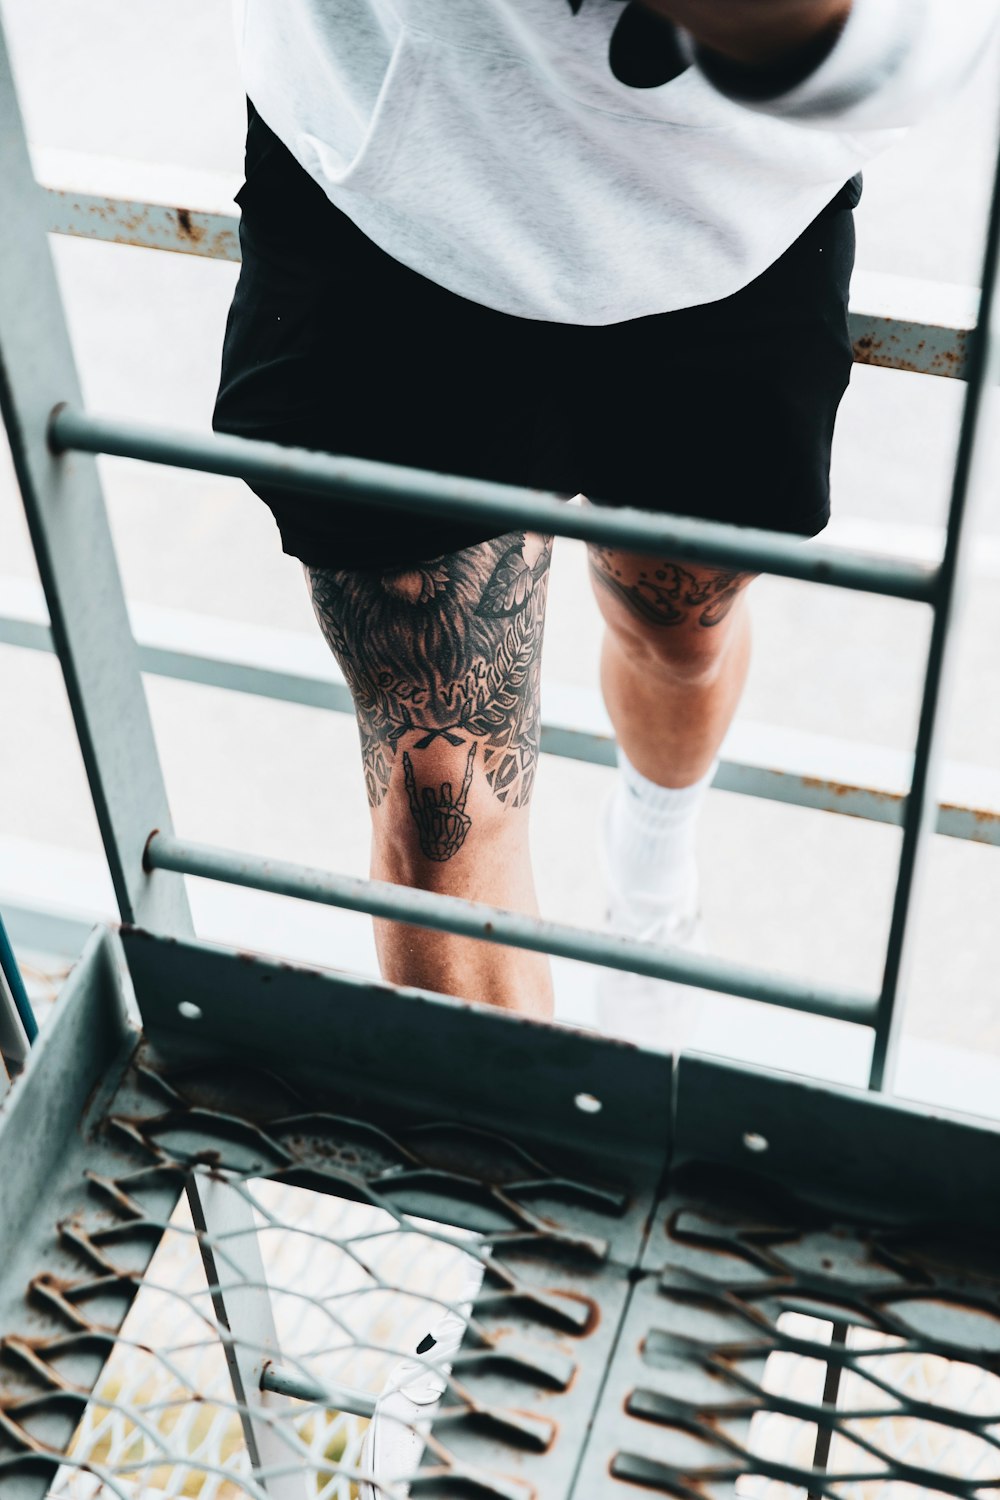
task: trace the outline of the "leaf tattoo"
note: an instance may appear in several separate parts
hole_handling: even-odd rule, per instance
[[[524,556],[522,547],[514,546],[502,557],[486,585],[476,612],[481,615],[492,616],[512,615],[522,609],[527,602],[538,579],[545,575],[549,562],[549,551],[545,548],[533,564],[529,564]]]
[[[482,741],[482,770],[496,798],[507,806],[522,807],[530,797],[538,755],[540,658],[551,539],[518,532],[426,563],[383,573],[307,569],[314,609],[325,636],[343,669],[356,705],[369,801],[377,807],[386,795],[396,757],[402,752],[407,791],[417,784],[413,756],[441,741],[454,748]],[[463,829],[464,806],[451,808],[446,838],[440,799],[434,844],[441,849]],[[466,758],[467,775],[471,779],[473,759]]]

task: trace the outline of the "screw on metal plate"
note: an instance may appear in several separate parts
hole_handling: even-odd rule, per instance
[[[759,1133],[747,1130],[742,1137],[743,1146],[749,1151],[756,1154],[761,1154],[769,1150],[770,1143],[766,1137]]]
[[[598,1114],[603,1108],[603,1102],[594,1095],[586,1092],[576,1094],[574,1101],[577,1108],[582,1112],[590,1114]]]

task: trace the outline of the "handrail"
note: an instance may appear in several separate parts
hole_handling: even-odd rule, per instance
[[[33,153],[37,177],[44,183],[47,226],[52,233],[233,262],[240,261],[239,218],[231,200],[240,179],[232,174],[135,162],[39,147]],[[948,378],[966,379],[969,337],[976,324],[978,289],[870,272],[854,273],[849,323],[857,363]]]
[[[231,622],[190,612],[136,604],[130,610],[140,670],[149,675],[343,714],[353,714],[352,697],[331,654],[321,641],[294,631]],[[713,786],[718,790],[897,827],[903,822],[913,756],[863,742],[751,723],[741,716],[729,732]],[[615,763],[614,738],[603,704],[595,689],[544,681],[541,752],[581,763],[612,767]],[[952,760],[945,763],[935,831],[942,836],[1000,847],[1000,773]],[[0,644],[49,654],[55,650],[41,589],[25,580],[0,577]]]
[[[712,957],[532,917],[477,902],[380,881],[367,880],[202,844],[153,830],[147,843],[144,864],[147,871],[171,871],[318,903],[412,925],[682,983],[821,1016],[872,1026],[876,1012],[876,997],[861,991],[806,983]]]
[[[251,479],[314,495],[332,508],[357,500],[396,509],[418,509],[423,513],[509,529],[528,528],[648,554],[700,561],[925,603],[935,602],[938,567],[921,561],[887,558],[809,542],[787,534],[645,511],[631,507],[574,506],[544,492],[229,435],[183,430],[95,415],[61,403],[51,413],[48,430],[49,449],[57,454],[73,451],[114,455],[158,464]]]

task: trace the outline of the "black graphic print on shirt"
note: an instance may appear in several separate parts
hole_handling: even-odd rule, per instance
[[[678,76],[689,67],[673,25],[649,10],[637,0],[625,0],[625,8],[613,32],[609,50],[609,64],[615,79],[628,86],[638,88],[658,87]],[[567,0],[574,17],[579,13],[586,0]]]

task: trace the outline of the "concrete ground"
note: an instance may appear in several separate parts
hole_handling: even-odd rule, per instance
[[[229,172],[238,184],[244,119],[226,0],[135,0],[126,8],[104,0],[2,0],[33,144]],[[178,831],[196,839],[364,874],[367,821],[352,723],[342,717],[153,678],[147,685]],[[872,987],[877,985],[900,839],[895,830],[713,792],[702,827],[704,906],[714,952],[786,973]],[[64,239],[53,244],[87,399],[94,410],[206,428],[235,266]],[[766,578],[754,586],[756,654],[742,714],[748,720],[906,751],[914,734],[928,624],[922,608]],[[298,566],[281,555],[268,513],[237,482],[103,460],[108,500],[130,600],[301,633],[304,651],[315,633]],[[1000,850],[937,838],[919,919],[919,953],[907,1013],[903,1091],[984,1112],[1000,1111]],[[100,842],[55,660],[0,647],[0,902],[28,898],[111,912]],[[995,140],[996,50],[963,93],[869,168],[858,218],[860,268],[953,283],[976,283]],[[906,554],[931,544],[945,516],[963,389],[957,382],[858,368],[842,411],[835,452],[835,524]],[[602,915],[595,826],[609,786],[607,771],[546,757],[535,802],[534,843],[544,914],[590,928]],[[977,519],[979,562],[966,596],[947,754],[985,769],[1000,769],[1000,596],[997,589],[1000,486],[991,486]],[[851,1028],[719,997],[709,1002],[697,1045],[857,1083],[864,1078],[867,1037]],[[191,884],[202,933],[340,966],[369,967],[372,957],[365,919]],[[579,545],[560,541],[554,566],[545,665],[546,681],[594,687],[599,630]],[[0,460],[0,574],[31,580],[35,569],[7,457]],[[573,965],[559,967],[560,1010],[585,1019],[590,1014],[592,977]]]

